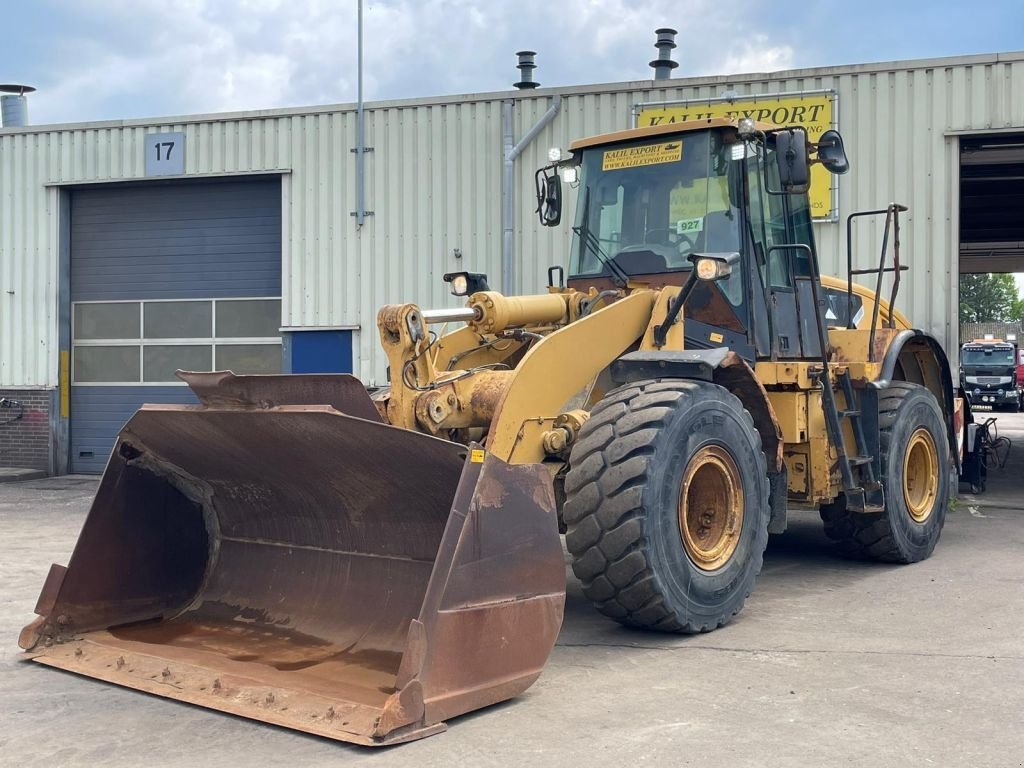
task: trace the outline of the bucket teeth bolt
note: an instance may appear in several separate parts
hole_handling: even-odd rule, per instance
[[[119,670],[123,668],[125,665],[125,660],[123,656],[120,656],[116,661],[116,666]]]
[[[215,690],[220,690],[222,686],[220,679],[215,679],[212,684],[212,688]]]
[[[162,672],[161,675],[165,678],[167,678],[171,676],[171,672],[169,668],[165,667]]]

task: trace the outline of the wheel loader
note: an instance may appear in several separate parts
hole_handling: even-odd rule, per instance
[[[364,746],[392,744],[438,733],[449,718],[516,696],[537,679],[559,633],[565,597],[565,563],[560,530],[584,594],[602,614],[629,627],[676,633],[710,632],[735,618],[754,586],[769,534],[782,532],[793,509],[819,509],[828,535],[854,556],[909,564],[930,556],[941,532],[960,452],[963,413],[941,345],[894,309],[900,279],[899,204],[851,216],[885,216],[885,237],[877,267],[855,270],[851,253],[846,280],[820,277],[807,191],[813,162],[839,174],[849,167],[840,135],[832,130],[811,141],[805,131],[725,118],[627,130],[577,141],[537,172],[538,212],[543,225],[559,226],[563,185],[578,189],[569,268],[552,267],[545,293],[510,297],[488,288],[486,275],[464,272],[444,276],[464,307],[426,310],[408,302],[380,308],[377,327],[389,364],[390,387],[372,394],[352,376],[236,376],[229,372],[179,373],[201,401],[197,406],[146,405],[121,430],[68,567],[52,566],[20,644],[35,661],[120,685]],[[875,291],[853,282],[860,275],[875,280]]]

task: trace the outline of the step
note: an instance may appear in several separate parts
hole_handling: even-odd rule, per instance
[[[0,483],[16,482],[41,479],[47,477],[47,472],[43,470],[31,468],[0,467]]]

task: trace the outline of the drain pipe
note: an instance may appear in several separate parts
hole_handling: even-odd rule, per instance
[[[355,150],[356,158],[356,208],[354,215],[357,227],[361,227],[364,223],[366,214],[365,205],[365,119],[363,99],[363,0],[358,0],[357,9],[357,83],[356,146]]]
[[[502,223],[502,273],[501,290],[506,295],[514,295],[516,290],[514,234],[515,224],[515,161],[545,127],[550,124],[561,109],[562,96],[555,95],[548,110],[527,132],[518,143],[514,143],[514,100],[510,99],[503,101],[502,117],[503,121]],[[518,67],[524,75],[516,87],[522,89],[533,89],[537,84],[532,81],[531,71],[534,67],[533,52],[526,51],[517,53],[520,60]]]

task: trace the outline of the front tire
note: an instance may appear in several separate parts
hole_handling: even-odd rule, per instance
[[[610,392],[594,409],[571,453],[563,517],[568,527],[566,541],[574,570],[587,596],[600,612],[626,625],[680,633],[706,632],[727,623],[740,611],[760,570],[768,536],[769,490],[765,458],[751,416],[736,397],[723,388],[707,382],[652,380],[626,385]]]
[[[828,536],[839,543],[848,554],[886,562],[913,563],[931,556],[942,531],[950,494],[948,463],[950,454],[945,424],[935,396],[926,387],[898,381],[879,393],[879,422],[882,476],[885,498],[885,510],[881,513],[858,513],[846,509],[844,496],[831,504],[822,506],[820,512]]]

